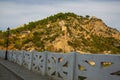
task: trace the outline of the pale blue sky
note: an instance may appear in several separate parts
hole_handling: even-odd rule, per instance
[[[76,14],[84,16],[86,15],[95,16],[103,20],[107,25],[111,27],[116,28],[120,31],[120,0],[0,0],[0,30],[6,30],[7,27],[14,28],[15,28],[23,24],[27,23],[31,21],[35,21],[40,20],[51,15],[61,12],[74,12]]]

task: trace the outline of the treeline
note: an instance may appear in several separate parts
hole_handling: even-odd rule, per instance
[[[29,24],[24,24],[24,25],[16,29],[11,30],[11,32],[15,34],[19,34],[21,31],[26,30],[30,30],[30,31],[36,27],[38,25],[45,25],[49,23],[50,21],[52,23],[57,21],[57,19],[62,20],[62,19],[66,20],[68,16],[76,18],[78,16],[76,14],[68,12],[69,13],[60,13],[53,15],[51,15],[51,16],[38,21],[32,22],[27,23]]]

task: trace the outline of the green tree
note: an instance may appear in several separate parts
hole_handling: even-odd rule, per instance
[[[86,18],[89,19],[91,17],[88,15],[86,15]]]

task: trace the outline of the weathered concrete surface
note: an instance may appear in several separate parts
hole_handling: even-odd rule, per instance
[[[2,65],[3,69],[4,67],[8,69],[10,73],[11,72],[12,73],[5,74],[7,73],[3,71],[5,71],[5,69],[3,70],[2,71],[0,66],[0,71],[2,72],[0,72],[0,80],[20,80],[24,79],[22,80],[54,80],[48,77],[44,76],[41,75],[28,70],[23,67],[16,64],[12,63],[8,61],[4,61],[6,60],[0,58],[0,64]],[[9,74],[11,74],[12,75],[11,78],[13,79],[10,79],[10,78]],[[17,75],[15,75],[13,76],[13,73]],[[7,77],[5,78],[5,75]],[[1,76],[4,76],[4,77],[2,77]]]
[[[24,80],[22,79],[21,78],[10,71],[2,65],[0,63],[0,80]]]

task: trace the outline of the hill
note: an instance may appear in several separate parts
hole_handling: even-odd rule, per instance
[[[32,22],[28,23],[30,24],[25,24],[16,29],[10,30],[9,43],[9,49],[27,50],[31,51],[32,50],[43,51],[48,50],[46,51],[59,52],[69,52],[74,51],[82,53],[102,53],[119,54],[120,52],[120,33],[118,30],[108,27],[102,20],[97,18],[93,16],[91,17],[88,15],[84,16],[80,16],[73,13],[59,13],[55,15],[54,15],[38,21]],[[5,36],[6,32],[4,32],[4,34]],[[4,50],[4,47],[0,47],[3,48]],[[2,43],[2,42],[0,43],[1,45]]]

